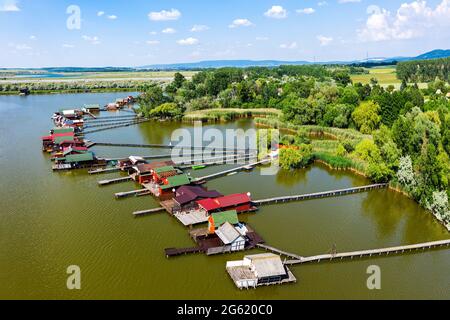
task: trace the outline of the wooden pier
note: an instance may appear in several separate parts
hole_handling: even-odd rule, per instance
[[[261,244],[257,244],[258,247],[267,250],[265,251],[270,251],[277,254],[291,258],[296,260],[300,260],[304,258],[304,257],[291,253],[284,251],[278,249],[264,244],[259,243]]]
[[[227,175],[239,172],[240,171],[247,170],[261,164],[265,164],[270,162],[270,160],[266,159],[264,160],[248,164],[235,168],[226,170],[212,174],[194,179],[194,181],[204,181],[209,180]]]
[[[281,203],[296,201],[301,201],[315,199],[343,196],[348,195],[360,193],[378,189],[383,189],[388,187],[388,184],[374,184],[366,186],[349,188],[344,189],[327,191],[315,193],[298,195],[287,196],[277,197],[252,201],[256,205],[267,205]]]
[[[89,124],[108,123],[106,122],[113,123],[111,122],[130,121],[138,118],[139,117],[131,115],[125,115],[127,116],[122,116],[106,117],[94,119],[84,119],[85,123]]]
[[[116,167],[112,167],[114,168],[101,168],[93,170],[88,171],[88,173],[92,175],[97,174],[107,173],[116,172],[120,171],[120,168]]]
[[[118,198],[122,198],[132,196],[137,196],[149,194],[151,193],[146,189],[140,189],[138,190],[134,190],[126,192],[121,192],[115,193],[115,197]]]
[[[251,151],[256,152],[257,150],[245,148],[244,149],[236,148],[224,148],[218,147],[200,146],[180,145],[176,145],[168,144],[170,145],[160,144],[142,144],[120,143],[113,143],[101,142],[97,142],[97,145],[101,146],[118,147],[124,147],[147,148],[153,148],[172,149],[176,148],[183,149],[198,149],[205,150],[228,151],[236,151],[234,152],[243,151],[241,152],[247,151],[247,153]],[[145,120],[148,121],[150,120]]]
[[[89,134],[93,133],[100,132],[117,128],[126,127],[130,126],[137,125],[150,121],[149,119],[142,119],[144,120],[133,121],[132,123],[117,125],[113,125],[108,127],[97,129],[92,130],[88,131],[84,131],[83,134]],[[98,143],[97,143],[97,145],[102,145]]]
[[[315,262],[341,260],[348,259],[365,258],[378,257],[383,255],[387,256],[391,254],[400,254],[408,252],[421,251],[428,250],[446,247],[450,246],[450,239],[444,240],[417,244],[375,249],[341,253],[331,254],[326,254],[314,256],[306,257],[301,257],[301,259],[289,260],[284,263],[290,265],[309,263]]]
[[[133,215],[136,216],[142,216],[165,211],[166,209],[162,207],[157,207],[159,208],[155,208],[147,210],[137,211],[133,212]]]
[[[114,179],[104,180],[98,181],[98,185],[102,186],[119,183],[123,182],[130,181],[132,180],[131,176],[126,176],[128,177],[122,177]]]

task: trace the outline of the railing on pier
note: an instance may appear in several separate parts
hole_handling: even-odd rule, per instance
[[[446,247],[450,246],[450,239],[446,240],[443,240],[417,244],[407,245],[385,248],[358,251],[341,253],[331,254],[326,254],[308,257],[302,257],[301,259],[291,260],[286,261],[285,264],[291,265],[308,263],[315,262],[328,261],[349,259],[362,258],[375,257],[383,255],[396,254],[415,251],[420,250],[428,250],[436,248]]]
[[[212,174],[205,176],[197,178],[193,181],[203,181],[212,179],[227,175],[229,174],[236,173],[243,170],[247,170],[261,164],[265,164],[270,162],[270,160],[266,159],[264,160],[248,164],[235,168],[226,170]]]
[[[143,144],[121,143],[95,142],[99,146],[122,147],[148,148],[159,148],[172,149],[176,148],[183,149],[196,149],[205,150],[228,151],[233,151],[237,152],[239,151],[256,152],[256,150],[247,148],[226,148],[220,147],[202,146],[180,145],[176,145],[168,144],[170,145],[162,144]]]
[[[264,249],[271,252],[276,253],[280,255],[292,258],[298,260],[303,259],[303,257],[299,255],[287,252],[270,246],[263,244],[259,243],[258,245],[257,243],[257,247]]]
[[[331,197],[335,197],[353,194],[365,192],[377,189],[387,188],[389,184],[374,184],[366,186],[349,188],[344,189],[327,191],[314,193],[288,196],[276,197],[253,201],[254,204],[259,205],[266,205],[286,202],[307,200]]]

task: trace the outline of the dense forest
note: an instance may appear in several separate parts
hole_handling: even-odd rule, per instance
[[[398,63],[397,68],[397,74],[399,79],[405,82],[411,82],[415,83],[420,82],[429,82],[438,79],[449,82],[450,80],[450,58],[440,58],[442,59],[423,60],[415,61],[411,61]]]
[[[285,169],[305,166],[317,159],[335,168],[348,168],[360,171],[376,182],[387,182],[406,193],[430,210],[440,220],[450,226],[449,196],[450,160],[450,105],[449,96],[450,88],[446,82],[432,79],[427,89],[420,89],[415,85],[402,85],[400,91],[391,86],[384,89],[374,79],[370,84],[352,83],[348,69],[317,66],[282,66],[275,68],[250,68],[244,69],[228,68],[198,72],[190,81],[177,72],[173,82],[163,86],[153,84],[146,87],[139,99],[141,113],[150,117],[181,119],[194,112],[208,112],[213,109],[229,116],[236,108],[249,110],[256,109],[279,110],[279,115],[266,116],[258,122],[275,128],[288,128],[293,133],[282,136],[282,143],[287,147],[280,150],[280,163]],[[334,137],[334,141],[315,141],[310,134],[324,133]]]

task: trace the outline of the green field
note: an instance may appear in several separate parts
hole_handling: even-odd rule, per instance
[[[367,74],[357,74],[351,75],[351,80],[355,83],[369,84],[371,79],[373,78],[377,79],[379,84],[384,87],[392,85],[397,89],[399,89],[401,85],[401,81],[397,78],[396,67],[380,67],[372,68],[368,69],[369,73]],[[419,88],[426,88],[428,84],[424,83],[418,83]]]
[[[0,73],[0,80],[13,82],[30,80],[31,81],[49,80],[54,81],[58,81],[62,80],[67,81],[74,80],[82,80],[86,79],[93,80],[97,79],[100,80],[168,80],[174,78],[175,71],[138,71],[134,72],[130,71],[104,72],[54,72],[56,73],[39,72],[31,70],[2,70]],[[181,73],[188,78],[192,77],[197,72],[193,71],[182,71]]]
[[[355,83],[359,82],[363,84],[368,84],[372,78],[376,78],[381,85],[398,84],[402,82],[397,78],[396,71],[396,67],[387,67],[385,68],[373,68],[369,69],[369,74],[361,74],[351,75],[351,80]]]

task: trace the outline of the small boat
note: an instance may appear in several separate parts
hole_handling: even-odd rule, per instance
[[[233,172],[232,172],[226,175],[228,176],[232,176],[237,174],[237,172],[235,171]]]
[[[207,167],[205,166],[207,165],[196,165],[192,166],[192,169],[195,170],[201,170]]]

